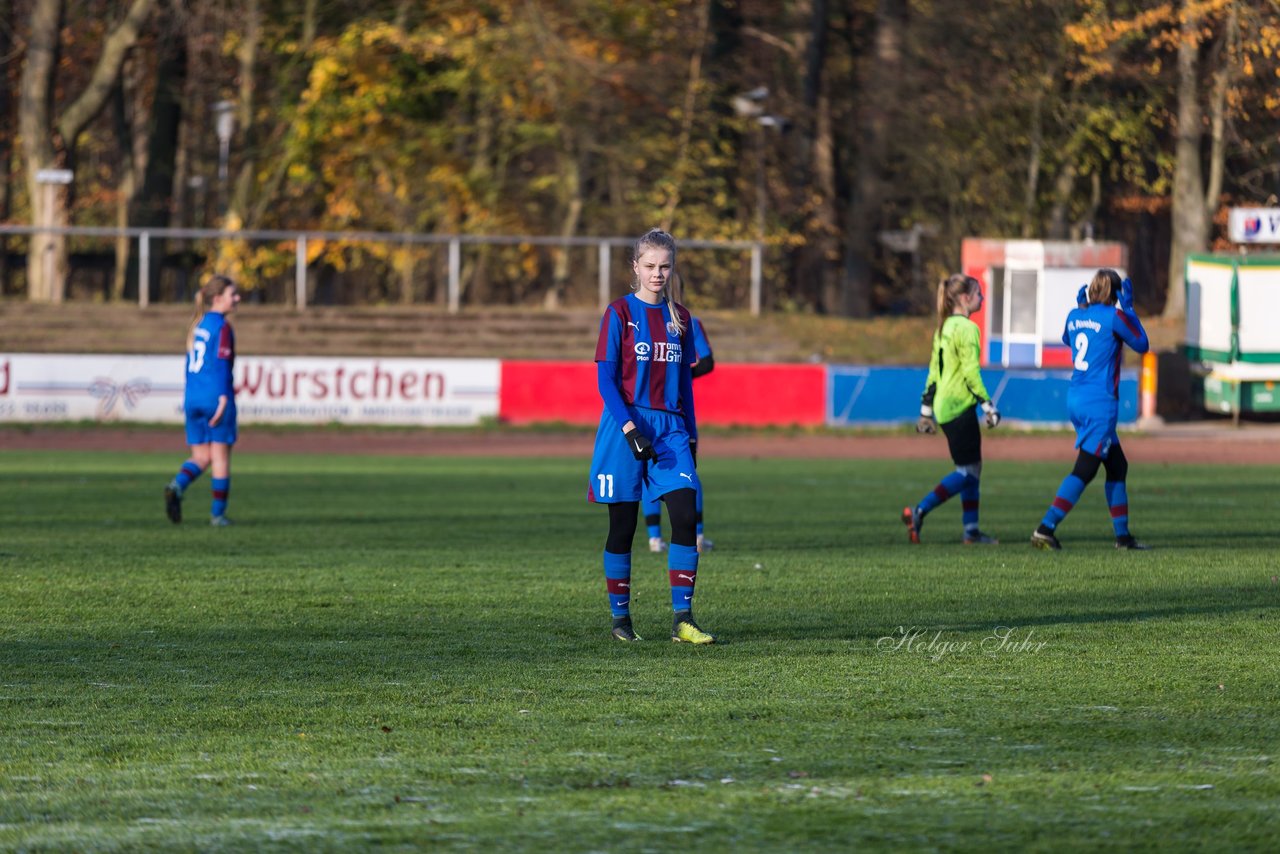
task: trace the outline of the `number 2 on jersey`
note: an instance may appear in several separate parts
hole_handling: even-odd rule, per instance
[[[1085,333],[1081,332],[1076,335],[1075,342],[1076,353],[1074,360],[1074,369],[1081,371],[1087,371],[1089,367],[1089,362],[1085,359],[1089,344],[1089,338]]]

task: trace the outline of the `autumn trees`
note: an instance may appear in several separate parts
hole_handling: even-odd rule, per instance
[[[659,223],[688,238],[766,238],[769,305],[852,315],[924,308],[932,280],[957,263],[959,240],[969,235],[1121,239],[1128,242],[1150,306],[1181,312],[1181,257],[1212,243],[1224,204],[1274,204],[1279,187],[1276,0],[1173,0],[1166,2],[995,0],[982,4],[922,0],[673,0],[551,0],[409,3],[404,0],[235,0],[217,5],[170,0],[17,0],[0,4],[0,17],[13,20],[6,73],[19,97],[0,102],[11,122],[0,123],[0,163],[16,148],[22,183],[7,170],[0,214],[12,222],[491,234],[630,235]],[[469,251],[463,267],[468,302],[572,303],[574,278],[594,276],[587,260],[562,251],[491,247]],[[350,283],[343,299],[420,301],[434,299],[432,259],[420,252],[318,241],[308,246],[313,269]],[[26,272],[4,285],[36,299],[58,300],[66,240],[52,232],[31,240]],[[690,255],[691,285],[702,304],[736,305],[744,272],[733,261]],[[283,247],[226,241],[214,263],[254,282],[293,264]],[[226,180],[218,178],[212,107],[230,103],[235,120]],[[914,228],[922,237],[914,260],[878,239],[882,232]],[[75,184],[52,188],[34,178],[46,168],[75,169]],[[123,296],[129,245],[120,243],[112,297]],[[735,112],[734,97],[760,92],[756,113]]]

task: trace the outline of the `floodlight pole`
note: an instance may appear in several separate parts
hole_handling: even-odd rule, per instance
[[[228,201],[227,182],[229,171],[229,156],[230,146],[235,130],[235,102],[228,100],[220,100],[213,105],[216,135],[219,143],[219,162],[218,166],[220,215],[225,215]]]

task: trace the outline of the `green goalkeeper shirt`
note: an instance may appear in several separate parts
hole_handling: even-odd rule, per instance
[[[963,315],[952,315],[945,320],[940,330],[935,333],[923,402],[933,407],[937,422],[946,423],[990,398],[979,371],[980,335],[978,326]]]

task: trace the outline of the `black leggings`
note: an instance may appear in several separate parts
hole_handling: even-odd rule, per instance
[[[689,488],[681,488],[661,497],[666,502],[672,531],[671,543],[696,548],[696,492]],[[609,531],[604,550],[616,554],[627,554],[631,552],[638,519],[639,502],[620,502],[609,504]]]
[[[1107,482],[1122,482],[1126,481],[1128,465],[1127,459],[1120,445],[1116,443],[1111,448],[1108,456],[1104,459],[1088,453],[1083,450],[1079,451],[1072,473],[1086,485],[1095,477],[1100,466],[1105,468]]]

